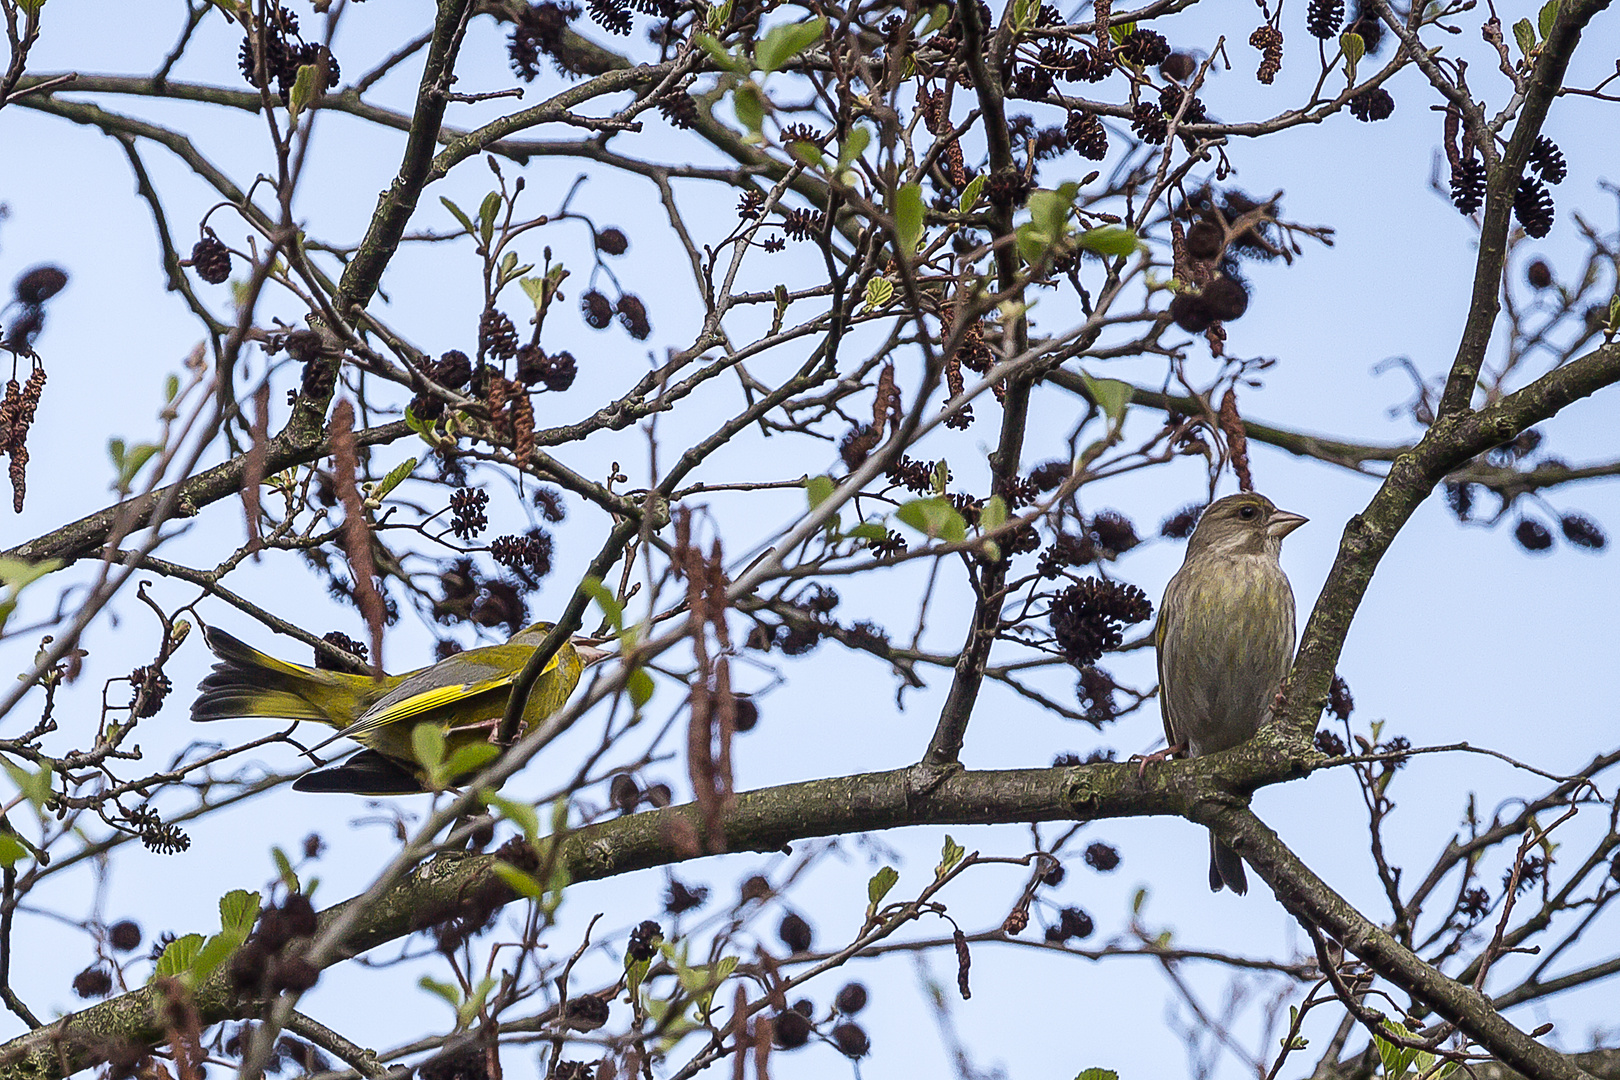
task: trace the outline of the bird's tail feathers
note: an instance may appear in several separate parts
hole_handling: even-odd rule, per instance
[[[1224,887],[1230,888],[1236,895],[1245,895],[1248,887],[1244,865],[1240,856],[1231,848],[1220,842],[1211,831],[1210,837],[1211,855],[1209,871],[1209,880],[1211,891],[1218,892]]]
[[[321,677],[340,673],[320,672],[281,660],[259,651],[218,628],[204,627],[205,641],[220,660],[199,685],[199,694],[192,707],[192,719],[198,721],[246,717],[268,717],[291,720],[310,720],[330,724],[341,723],[343,719],[330,716],[312,701],[308,692],[328,687],[331,681]]]

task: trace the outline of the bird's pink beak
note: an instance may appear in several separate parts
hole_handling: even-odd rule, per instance
[[[1267,528],[1268,535],[1279,540],[1306,523],[1310,520],[1302,515],[1280,510],[1273,513],[1268,523]]]
[[[581,661],[583,667],[588,667],[599,662],[614,654],[608,650],[588,644],[576,643],[575,650]]]

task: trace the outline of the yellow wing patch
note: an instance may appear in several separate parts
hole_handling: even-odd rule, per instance
[[[435,688],[393,703],[381,710],[370,712],[339,732],[340,736],[355,738],[403,720],[421,716],[434,710],[449,706],[487,692],[512,685],[516,672],[487,680]],[[558,659],[554,656],[541,673],[542,678],[556,668]]]

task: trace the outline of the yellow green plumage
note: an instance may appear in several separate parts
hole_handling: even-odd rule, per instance
[[[444,734],[447,754],[493,737],[510,696],[511,684],[552,626],[541,622],[525,629],[504,644],[469,650],[404,675],[357,675],[308,667],[274,658],[215,628],[204,628],[205,639],[220,661],[201,683],[191,716],[197,721],[250,717],[319,722],[336,729],[338,737],[352,738],[366,748],[343,764],[307,774],[294,783],[295,790],[395,794],[429,790],[413,749],[412,732],[419,723],[432,723]],[[536,682],[527,699],[521,729],[524,734],[563,706],[579,681],[584,662],[573,644],[565,642]]]

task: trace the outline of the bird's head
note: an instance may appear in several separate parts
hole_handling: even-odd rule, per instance
[[[1308,521],[1306,517],[1277,508],[1269,499],[1254,493],[1240,493],[1217,500],[1203,512],[1189,542],[1188,558],[1201,554],[1240,555],[1270,554],[1275,557],[1285,536]]]

